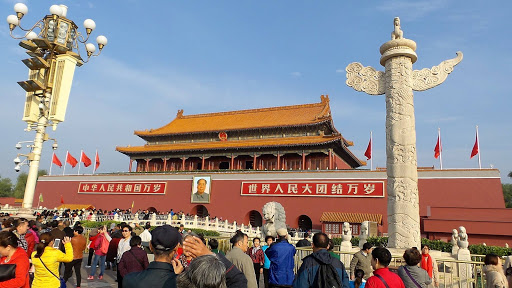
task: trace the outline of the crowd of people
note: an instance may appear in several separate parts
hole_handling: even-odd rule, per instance
[[[339,254],[332,252],[333,242],[325,233],[315,233],[310,240],[307,236],[295,245],[289,243],[289,232],[285,229],[278,229],[276,238],[268,236],[264,239],[254,238],[250,248],[248,235],[239,230],[230,238],[231,248],[226,254],[218,249],[220,243],[213,238],[206,242],[206,238],[182,227],[160,226],[152,230],[149,222],[143,227],[138,224],[114,224],[110,227],[104,226],[90,231],[87,240],[84,236],[84,229],[78,221],[71,227],[69,221],[52,220],[48,222],[8,218],[3,221],[0,233],[0,288],[7,287],[60,287],[75,275],[76,286],[80,288],[82,262],[86,248],[90,250],[85,267],[89,269],[86,281],[102,280],[106,269],[116,270],[118,287],[178,287],[182,288],[205,287],[239,287],[258,288],[263,274],[264,287],[335,287],[354,288],[395,287],[400,288],[439,287],[439,273],[435,259],[430,254],[429,246],[407,248],[403,255],[404,265],[398,267],[397,272],[389,269],[392,258],[390,251],[383,247],[374,247],[366,242],[360,251],[354,254],[347,269],[340,259]],[[487,287],[509,287],[512,276],[504,276],[512,269],[509,256],[504,269],[500,258],[492,253],[485,257],[483,270],[485,274]],[[304,258],[298,272],[294,273],[296,247],[311,247],[313,252]],[[149,262],[148,253],[154,254],[154,261]]]
[[[171,209],[167,211],[159,211],[155,209],[144,209],[132,210],[131,208],[127,209],[120,209],[118,208],[111,210],[96,209],[93,208],[89,209],[76,209],[54,210],[48,209],[41,211],[35,211],[33,216],[38,218],[55,220],[58,219],[72,219],[78,216],[85,220],[92,220],[93,215],[97,217],[102,216],[113,216],[117,215],[121,218],[126,215],[132,216],[136,214],[138,215],[138,219],[143,220],[150,220],[151,214],[160,215],[171,215],[173,220],[180,220],[184,215],[186,219],[192,219],[194,215],[180,211],[175,211]],[[9,213],[0,213],[0,217],[9,217]],[[212,221],[218,218],[215,216],[203,215],[203,217],[207,216],[211,218]],[[218,217],[219,221],[223,221],[222,217]]]

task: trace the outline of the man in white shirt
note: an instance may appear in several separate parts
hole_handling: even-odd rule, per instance
[[[144,249],[147,253],[150,253],[149,246],[149,242],[151,241],[152,237],[151,233],[149,230],[151,227],[150,221],[145,224],[145,230],[138,236],[141,237],[142,245]]]

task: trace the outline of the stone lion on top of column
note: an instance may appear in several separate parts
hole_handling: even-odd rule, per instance
[[[284,208],[280,203],[276,202],[269,202],[264,205],[262,210],[263,214],[263,218],[266,222],[262,228],[262,242],[266,236],[270,236],[277,237],[277,230],[282,228],[286,229],[286,216]]]

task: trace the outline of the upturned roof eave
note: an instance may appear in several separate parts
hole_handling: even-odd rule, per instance
[[[325,123],[328,123],[333,132],[339,133],[334,127],[332,122],[332,118],[330,116],[311,123],[301,123],[289,125],[272,126],[250,127],[246,128],[230,129],[218,129],[214,130],[194,131],[190,132],[162,133],[158,134],[139,130],[140,131],[134,131],[134,135],[138,136],[145,140],[148,138],[167,136],[174,136],[187,135],[207,133],[223,132],[240,131],[244,131],[266,129],[280,128],[303,127],[312,126]]]
[[[232,150],[255,149],[269,148],[290,147],[316,146],[328,144],[339,141],[341,136],[321,142],[315,143],[307,143],[285,144],[273,144],[262,146],[251,146],[229,147],[202,148],[197,148],[177,150],[172,150],[175,151],[185,152],[190,151],[213,151]],[[156,150],[150,151],[123,151],[122,149],[128,147],[123,147],[117,146],[115,150],[125,155],[142,154],[155,154],[162,153],[170,151],[169,149]]]

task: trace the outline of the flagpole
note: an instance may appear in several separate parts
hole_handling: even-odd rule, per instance
[[[49,171],[49,176],[51,176],[52,170],[53,161],[55,152],[52,153],[51,163]],[[38,206],[39,208],[39,205]]]
[[[371,168],[371,172],[373,169],[373,147],[372,134],[372,130],[370,133],[370,155],[372,155],[372,157],[370,158]]]
[[[95,159],[94,163],[93,172],[92,174],[94,175],[96,170],[96,164],[97,152],[97,148],[96,150]]]
[[[63,171],[63,174],[61,175],[65,175],[65,171],[67,163],[68,156],[69,152],[67,150],[66,155],[66,159]]]
[[[440,167],[441,171],[443,169],[442,158],[442,143],[441,139],[440,128],[438,128],[438,132],[439,146],[439,153],[440,163]]]
[[[476,127],[476,133],[477,143],[478,153],[478,157],[479,169],[482,169],[481,164],[481,150],[479,145],[478,128],[478,124]]]
[[[80,171],[81,164],[80,166],[82,159],[83,150],[81,150],[80,159],[78,163],[79,165],[78,171],[77,175],[79,175]]]

